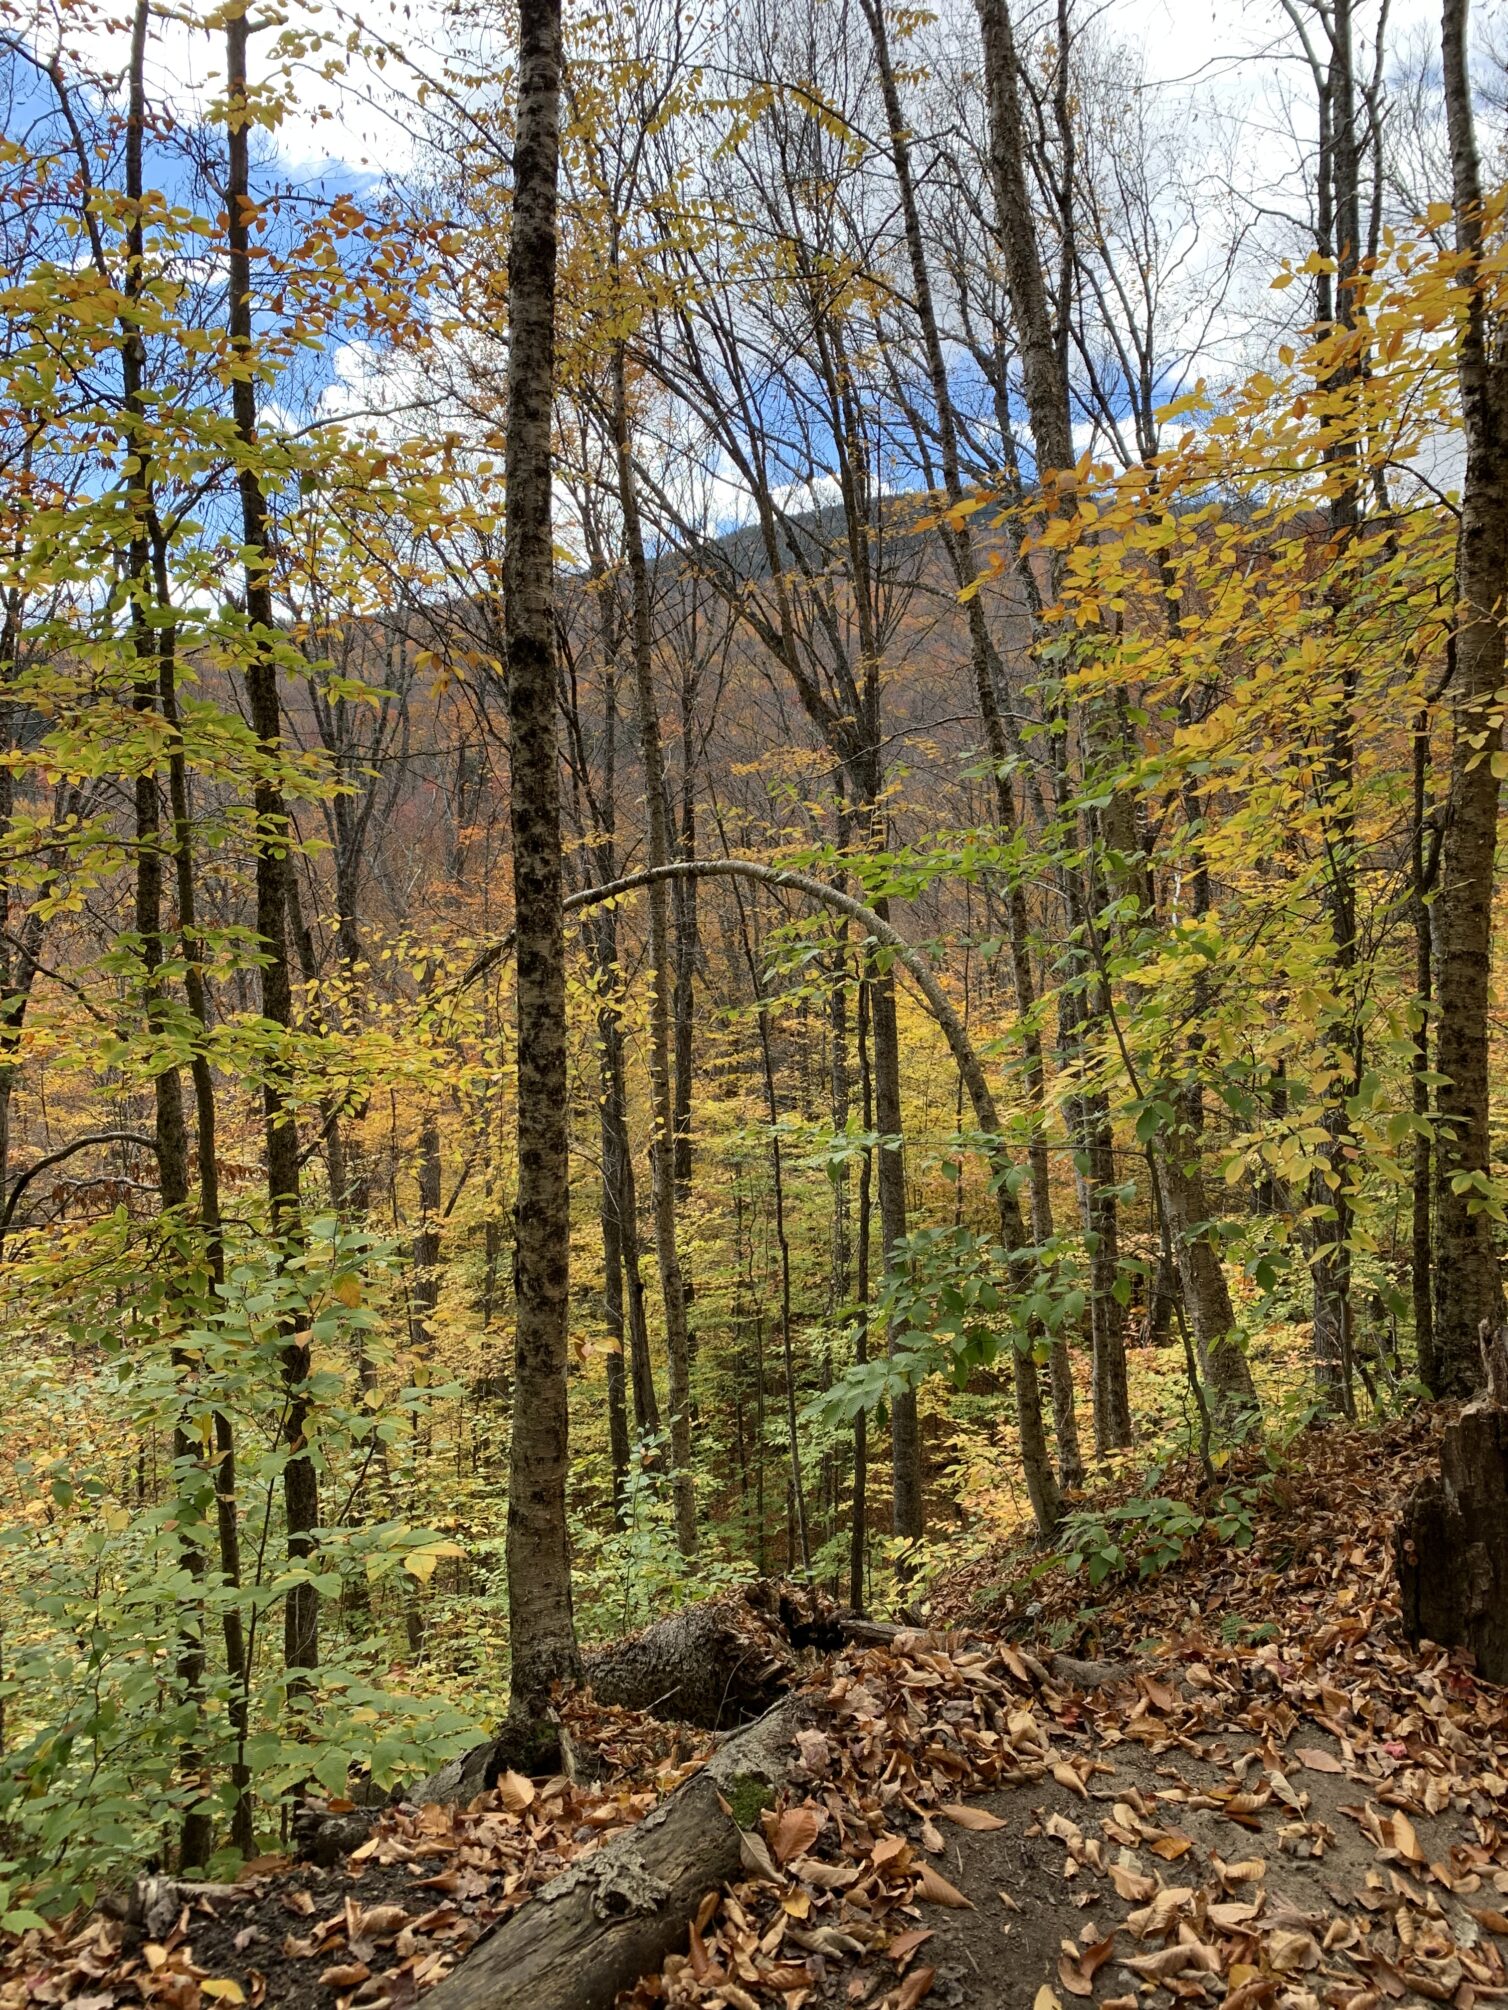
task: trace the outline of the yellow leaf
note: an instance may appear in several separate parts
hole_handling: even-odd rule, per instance
[[[209,1978],[200,1983],[201,1994],[232,2004],[245,2004],[247,2000],[244,1990],[239,1983],[230,1978]]]
[[[1394,1847],[1409,1861],[1421,1864],[1425,1859],[1413,1826],[1406,1814],[1401,1811],[1395,1811],[1392,1818],[1392,1834]]]
[[[356,1272],[347,1272],[338,1277],[333,1287],[334,1294],[338,1301],[349,1308],[354,1309],[360,1305],[362,1300],[361,1280]]]

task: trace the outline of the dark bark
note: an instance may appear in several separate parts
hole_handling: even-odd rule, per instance
[[[1406,1500],[1394,1538],[1405,1633],[1416,1644],[1426,1639],[1440,1646],[1470,1648],[1479,1674],[1490,1683],[1508,1681],[1508,1410],[1501,1406],[1507,1390],[1489,1384],[1490,1394],[1469,1406],[1443,1433],[1440,1474],[1424,1480]],[[1500,1381],[1508,1339],[1501,1330],[1483,1349],[1489,1356],[1489,1375]]]
[[[1028,179],[1028,139],[1010,0],[975,0],[981,29],[989,131],[989,163],[1006,284],[1015,326],[1028,419],[1035,453],[1037,486],[1046,508],[1072,511],[1075,469],[1066,340],[1072,245],[1073,167],[1071,157],[1062,168],[1063,240],[1056,323],[1048,294]],[[1081,1170],[1081,1207],[1090,1250],[1096,1441],[1101,1452],[1130,1441],[1122,1311],[1114,1294],[1118,1262],[1118,1226],[1114,1184],[1114,1142],[1105,1098],[1087,1089],[1068,1098]],[[1064,990],[1059,1004],[1065,1066],[1077,1066],[1103,1017],[1102,1004],[1084,975],[1096,888],[1071,864],[1060,875],[1073,940],[1064,962]],[[1054,781],[1060,815],[1069,809],[1068,734],[1059,696],[1050,700],[1059,715],[1050,740],[1055,766]],[[1072,128],[1061,100],[1067,86],[1069,59],[1064,11],[1059,9],[1058,114],[1061,137],[1068,144]],[[1067,1410],[1067,1360],[1059,1362],[1055,1378],[1060,1416]],[[1099,756],[1094,718],[1088,717],[1091,762]],[[1061,672],[1049,671],[1049,687],[1061,691]]]
[[[1429,1075],[1431,1064],[1430,1011],[1432,992],[1432,919],[1429,898],[1438,861],[1437,835],[1427,824],[1427,796],[1430,744],[1428,707],[1416,722],[1413,747],[1413,799],[1411,905],[1415,942],[1416,1023],[1411,1061],[1412,1112],[1416,1120],[1411,1173],[1411,1283],[1417,1375],[1423,1386],[1434,1393],[1438,1377],[1433,1320],[1433,1259],[1431,1101]]]
[[[1503,589],[1508,573],[1508,382],[1500,331],[1489,322],[1485,300],[1482,184],[1473,117],[1467,41],[1468,0],[1445,0],[1441,35],[1458,248],[1465,261],[1457,282],[1467,295],[1457,363],[1467,455],[1459,527],[1451,767],[1436,911],[1437,1068],[1441,1076],[1435,1156],[1436,1281],[1435,1332],[1438,1393],[1458,1394],[1479,1380],[1478,1334],[1483,1325],[1496,1330],[1503,1310],[1500,1265],[1483,1186],[1491,1180],[1489,1044],[1493,880],[1499,809],[1497,762],[1503,729],[1496,696],[1504,682]]]
[[[758,1580],[726,1596],[686,1606],[630,1639],[584,1655],[584,1679],[598,1702],[652,1713],[664,1719],[717,1729],[745,1723],[772,1707],[797,1679],[800,1653],[808,1647],[836,1648],[844,1638],[836,1611],[819,1593],[774,1581]]]
[[[579,1676],[565,1498],[568,1463],[568,1320],[570,1208],[565,984],[553,577],[551,431],[554,376],[561,39],[560,0],[520,0],[513,218],[508,260],[508,407],[504,581],[504,627],[508,680],[514,897],[517,938],[518,1181],[515,1253],[515,1358],[506,1553],[511,1651],[510,1717],[521,1724],[542,1719],[554,1682]]]
[[[861,1408],[856,1413],[853,1426],[853,1476],[850,1547],[850,1601],[857,1612],[864,1612],[866,1598],[868,1443],[868,1414]],[[860,1161],[858,1187],[855,1346],[855,1363],[861,1366],[868,1360],[868,1327],[873,1216],[873,1147],[867,1145]],[[857,1046],[860,1088],[860,1120],[865,1137],[873,1136],[874,1104],[869,1035],[870,1002],[867,980],[860,979],[857,1016]]]
[[[293,1011],[287,928],[290,825],[277,772],[282,755],[268,513],[258,467],[257,381],[253,330],[251,228],[255,212],[249,181],[250,112],[247,79],[248,23],[243,13],[226,20],[226,58],[228,330],[237,368],[231,387],[244,563],[245,616],[250,650],[245,676],[251,723],[263,761],[253,794],[257,833],[255,876],[256,929],[261,948],[260,1001],[262,1016],[282,1036],[292,1027]],[[308,1452],[310,1346],[295,1327],[284,1335],[282,1356],[285,1393],[283,1490],[289,1559],[294,1568],[311,1566],[319,1518],[317,1471]],[[298,1133],[287,1085],[285,1056],[275,1049],[265,1062],[262,1095],[266,1178],[273,1235],[292,1244],[301,1236]],[[291,1588],[284,1603],[285,1666],[296,1674],[318,1666],[319,1599],[315,1587],[306,1581]]]
[[[801,1459],[792,1318],[791,1251],[787,1223],[783,1156],[779,1126],[780,1116],[771,1039],[770,1020],[751,940],[742,892],[735,884],[743,956],[755,1002],[766,1110],[770,1131],[770,1155],[775,1231],[780,1260],[782,1362],[784,1373],[791,1504],[797,1542],[788,1546],[788,1568],[794,1571],[798,1545],[802,1569],[811,1570],[811,1546],[805,1485]]]
[[[425,1113],[420,1130],[417,1177],[419,1220],[412,1244],[412,1270],[410,1330],[412,1344],[421,1354],[433,1351],[432,1321],[439,1300],[442,1182],[441,1141],[437,1116],[431,1109]]]

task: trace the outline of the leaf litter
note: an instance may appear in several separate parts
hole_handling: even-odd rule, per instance
[[[1241,2010],[1369,2010],[1428,2001],[1467,2010],[1508,1998],[1508,1716],[1501,1691],[1478,1682],[1458,1656],[1411,1649],[1400,1637],[1389,1544],[1397,1503],[1428,1449],[1429,1425],[1418,1421],[1378,1434],[1327,1433],[1241,1553],[1211,1548],[1096,1614],[1078,1645],[1141,1650],[1097,1671],[961,1625],[836,1654],[814,1667],[789,1793],[748,1835],[742,1878],[704,1898],[684,1952],[620,1999],[626,2010],[678,2007],[903,2010],[925,2003],[1061,2010],[1093,1999],[1109,2010],[1191,2001]],[[159,1937],[147,1939],[103,1912],[18,1936],[0,1950],[0,2010],[47,2004],[204,2010],[214,2003],[403,2010],[443,1977],[487,1928],[598,1843],[641,1819],[701,1763],[716,1742],[576,1698],[567,1707],[573,1745],[596,1751],[605,1776],[591,1783],[509,1777],[462,1809],[400,1805],[379,1814],[367,1839],[330,1873],[264,1859],[232,1886],[193,1888]],[[1075,1585],[1044,1581],[1037,1633],[1074,1616]],[[976,1600],[987,1585],[976,1575],[950,1592]],[[1209,1613],[1237,1614],[1240,1626],[1210,1629]]]

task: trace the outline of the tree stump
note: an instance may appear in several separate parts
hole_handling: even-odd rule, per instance
[[[1395,1560],[1401,1589],[1403,1624],[1411,1641],[1470,1648],[1479,1674],[1492,1682],[1508,1682],[1508,1410],[1498,1406],[1499,1378],[1491,1355],[1504,1344],[1501,1334],[1483,1348],[1489,1363],[1489,1397],[1465,1410],[1443,1433],[1440,1476],[1426,1479],[1407,1497],[1395,1536]]]

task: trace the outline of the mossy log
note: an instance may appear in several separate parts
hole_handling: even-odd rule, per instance
[[[687,1780],[637,1826],[605,1843],[529,1899],[476,1948],[426,2000],[426,2010],[610,2010],[618,1993],[685,1945],[690,1924],[705,1893],[739,1874],[743,1858],[740,1825],[726,1809],[742,1810],[749,1827],[779,1793],[797,1759],[793,1736],[801,1720],[799,1699],[788,1699],[730,1737],[706,1767]]]

